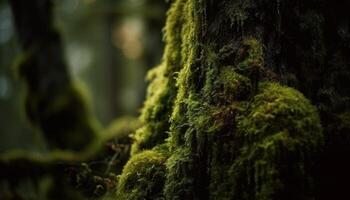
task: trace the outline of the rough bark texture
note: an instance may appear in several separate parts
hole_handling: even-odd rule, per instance
[[[350,79],[349,58],[350,42],[348,2],[344,0],[335,2],[324,0],[278,0],[274,1],[256,0],[174,0],[168,13],[165,35],[166,46],[162,64],[150,72],[150,84],[147,97],[141,118],[143,125],[136,133],[133,151],[134,156],[125,167],[119,183],[118,196],[132,195],[132,199],[266,199],[327,199],[336,198],[347,193],[341,182],[349,179],[348,164],[342,162],[350,152],[348,143]],[[153,170],[147,170],[148,166],[155,166]],[[149,153],[153,158],[145,159]],[[159,187],[154,187],[155,181]]]

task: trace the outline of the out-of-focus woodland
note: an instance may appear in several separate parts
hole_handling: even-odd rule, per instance
[[[163,52],[162,29],[164,25],[167,3],[162,0],[62,0],[52,1],[52,19],[46,19],[56,31],[61,39],[63,64],[67,68],[72,84],[79,89],[79,94],[86,105],[87,115],[93,116],[92,122],[95,130],[99,135],[98,144],[92,145],[90,153],[83,152],[86,156],[68,151],[58,152],[60,148],[53,146],[46,140],[40,125],[36,125],[28,116],[26,100],[28,93],[28,84],[18,71],[18,66],[27,52],[21,43],[21,34],[30,35],[30,29],[42,25],[38,18],[38,25],[30,26],[30,19],[26,22],[28,32],[18,33],[15,24],[15,18],[11,8],[10,1],[0,0],[0,7],[0,163],[0,200],[17,199],[87,199],[105,198],[107,189],[113,188],[116,183],[116,174],[119,174],[129,154],[131,140],[130,135],[139,125],[137,118],[145,97],[146,85],[145,77],[148,70],[159,63]],[[38,1],[30,3],[34,7],[24,7],[23,16],[37,11],[40,19],[48,16],[40,16],[40,9],[35,10],[35,4],[44,4],[51,1]],[[28,36],[28,41],[34,43],[45,39]],[[39,70],[38,80],[44,76],[50,76],[49,72],[44,72]],[[27,4],[22,1],[14,1],[13,4]],[[51,59],[47,59],[48,66],[55,62]],[[44,42],[43,46],[49,46],[48,42]],[[78,114],[85,114],[77,109]],[[59,129],[57,123],[54,128]],[[122,138],[114,137],[116,134]],[[51,84],[43,82],[40,84]],[[44,103],[40,102],[38,106]]]

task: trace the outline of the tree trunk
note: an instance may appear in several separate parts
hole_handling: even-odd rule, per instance
[[[88,145],[92,144],[96,136],[97,129],[91,117],[85,102],[85,97],[77,87],[71,80],[64,59],[61,39],[58,32],[53,26],[52,7],[52,0],[37,0],[33,1],[19,0],[10,1],[15,21],[19,42],[23,50],[22,55],[17,64],[19,76],[25,81],[28,91],[25,98],[25,108],[26,114],[30,122],[43,133],[47,140],[48,146],[52,149],[75,150],[73,151],[85,150]]]
[[[133,156],[125,167],[120,179],[117,195],[122,199],[262,199],[327,199],[340,197],[346,193],[345,185],[335,180],[348,180],[350,175],[347,169],[349,165],[344,162],[350,150],[348,142],[349,124],[350,67],[350,42],[348,1],[311,0],[307,1],[297,0],[256,1],[252,0],[174,0],[168,14],[165,30],[166,46],[162,64],[148,74],[151,80],[141,119],[144,125],[136,133],[133,148]]]

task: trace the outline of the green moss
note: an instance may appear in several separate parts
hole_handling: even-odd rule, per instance
[[[185,129],[187,124],[186,119],[186,112],[188,103],[196,99],[193,95],[192,91],[197,89],[195,82],[201,81],[203,80],[196,79],[196,75],[202,74],[200,67],[201,63],[200,62],[201,53],[201,45],[198,41],[200,37],[200,34],[204,34],[202,27],[204,25],[203,22],[196,11],[202,12],[204,8],[201,2],[185,0],[187,1],[176,1],[184,6],[176,11],[176,15],[181,15],[185,18],[182,24],[182,29],[181,33],[178,33],[181,38],[182,43],[181,48],[181,62],[183,66],[179,72],[177,79],[177,83],[178,89],[170,119],[171,123],[170,132],[171,132],[171,136],[169,140],[172,146],[176,146],[184,142],[184,135],[187,135],[181,130]],[[196,105],[192,108],[195,109]]]
[[[251,23],[249,17],[258,4],[251,1],[222,1],[220,5],[215,5],[221,12],[211,10],[209,1],[178,0],[172,3],[165,29],[166,48],[162,65],[151,74],[155,76],[149,88],[149,94],[143,113],[143,126],[136,132],[136,153],[143,149],[149,149],[164,142],[170,147],[169,158],[166,162],[164,189],[164,199],[300,199],[311,198],[313,194],[313,176],[306,177],[323,143],[322,130],[317,111],[303,95],[294,89],[282,86],[277,83],[262,82],[269,79],[265,60],[266,54],[263,40],[265,36],[255,29],[244,36],[231,36],[231,28],[226,26],[226,19],[215,19],[230,16],[231,23],[244,27],[244,23]],[[212,35],[213,22],[220,22],[222,27],[218,32],[223,35]],[[136,188],[143,184],[132,182]],[[131,160],[136,159],[142,152],[133,156]],[[147,148],[143,147],[143,142],[150,144]],[[161,139],[152,140],[162,134]]]
[[[314,190],[314,183],[312,178],[305,178],[311,169],[323,143],[322,129],[316,110],[302,94],[291,88],[284,87],[274,83],[261,83],[258,92],[251,100],[239,102],[237,106],[235,117],[231,122],[231,130],[222,125],[212,139],[210,165],[210,199],[303,199],[312,197],[312,193],[305,192]],[[294,182],[298,182],[297,186]]]
[[[132,148],[132,155],[144,149],[150,149],[159,144],[163,143],[168,136],[170,121],[169,117],[173,112],[173,107],[178,95],[183,95],[181,91],[177,91],[183,73],[181,71],[193,57],[195,50],[191,43],[185,42],[183,41],[193,40],[195,35],[192,29],[194,24],[192,19],[194,8],[194,3],[190,3],[184,0],[175,1],[169,10],[165,30],[165,39],[166,45],[163,60],[161,65],[150,72],[148,77],[151,82],[148,88],[148,92],[141,116],[141,121],[143,125],[135,134],[135,142]],[[188,13],[185,15],[182,13]]]
[[[250,79],[242,75],[241,75],[234,71],[232,66],[227,66],[229,67],[222,67],[224,68],[220,69],[220,73],[219,76],[215,82],[217,87],[221,89],[223,91],[213,90],[217,93],[216,94],[222,101],[227,103],[231,103],[238,100],[243,100],[247,99],[251,96],[252,90],[252,85]]]
[[[238,30],[242,29],[246,20],[247,20],[249,15],[247,10],[254,6],[254,2],[250,0],[246,0],[244,1],[224,1],[226,7],[225,8],[225,15],[229,17],[231,24],[231,26],[236,26]]]
[[[167,171],[166,178],[165,187],[164,189],[165,199],[179,200],[186,199],[193,199],[193,185],[194,179],[192,175],[194,173],[191,167],[186,166],[193,166],[193,160],[191,157],[191,153],[186,149],[177,149],[166,162]]]
[[[316,110],[302,94],[291,88],[284,87],[273,83],[264,83],[260,85],[259,92],[254,98],[250,104],[246,112],[242,113],[238,118],[237,130],[244,145],[240,149],[240,154],[231,167],[230,172],[233,182],[233,195],[242,199],[247,199],[254,198],[259,199],[292,198],[286,191],[295,191],[292,199],[296,199],[310,197],[306,191],[311,190],[314,185],[311,179],[305,179],[311,168],[313,160],[318,153],[323,143],[323,136],[319,118]],[[292,180],[297,181],[297,185],[291,183]]]
[[[169,10],[166,24],[164,37],[166,44],[165,50],[162,62],[162,64],[148,73],[148,78],[151,82],[149,86],[145,103],[142,112],[141,121],[144,125],[135,132],[135,142],[132,148],[132,155],[145,149],[150,149],[159,144],[163,143],[168,136],[169,126],[169,117],[171,114],[177,90],[176,79],[177,74],[182,67],[183,60],[181,55],[182,51],[182,37],[183,29],[182,25],[185,19],[181,12],[184,8],[185,4],[185,0],[180,0],[173,3],[172,7]]]
[[[264,137],[263,133],[275,133],[284,129],[288,129],[296,136],[300,136],[296,134],[304,134],[308,131],[308,134],[301,137],[308,139],[304,137],[319,139],[321,135],[321,130],[318,117],[316,110],[302,94],[291,88],[284,87],[274,83],[264,83],[260,85],[260,91],[254,98],[249,107],[249,112],[243,117],[241,117],[239,127],[251,136],[255,135],[259,137]]]
[[[125,166],[119,180],[117,188],[117,199],[128,199],[132,200],[145,199],[164,199],[163,193],[163,189],[165,180],[166,172],[166,156],[161,153],[157,151],[151,150],[147,150],[133,156]]]
[[[252,83],[253,90],[254,92],[256,91],[258,86],[258,82],[262,77],[262,73],[264,70],[264,61],[262,45],[260,41],[255,38],[248,37],[242,40],[241,48],[238,50],[237,54],[235,67],[237,72],[249,78]]]
[[[165,75],[167,69],[165,65],[161,65],[149,72],[148,78],[151,82],[148,88],[146,101],[145,101],[140,120],[143,125],[137,130],[133,137],[135,141],[132,147],[131,154],[134,154],[145,149],[150,149],[159,144],[163,143],[165,139],[168,136],[167,131],[169,127],[168,116],[171,110],[175,90],[175,84],[171,81]]]
[[[211,74],[211,78],[216,84],[209,87],[204,87],[204,90],[212,90],[210,95],[226,96],[225,101],[204,102],[208,98],[198,95],[187,87],[188,96],[181,100],[183,106],[174,104],[182,110],[177,111],[182,113],[176,121],[179,125],[174,127],[170,140],[174,150],[173,154],[168,161],[169,163],[165,194],[169,199],[200,198],[200,191],[207,191],[211,199],[266,199],[286,197],[285,191],[304,191],[294,196],[298,198],[307,194],[313,187],[312,179],[303,179],[322,144],[322,130],[316,110],[302,94],[291,88],[284,87],[274,83],[265,83],[258,86],[254,94],[251,90],[250,78],[243,75],[249,75],[249,68],[240,68],[241,75],[237,73],[237,67],[223,67]],[[256,61],[256,57],[248,56],[240,62],[250,68]],[[295,186],[288,184],[292,180],[298,181],[299,185]],[[253,55],[257,53],[248,49]],[[222,85],[217,88],[214,85]],[[241,94],[244,98],[238,98]],[[262,62],[261,57],[257,60]],[[220,94],[221,90],[224,95]]]
[[[237,60],[239,64],[238,64],[237,68],[243,71],[247,70],[247,68],[254,67],[259,68],[263,67],[264,63],[263,55],[263,51],[261,42],[255,38],[251,37],[247,37],[242,40],[242,42],[241,47],[238,52],[238,55]]]

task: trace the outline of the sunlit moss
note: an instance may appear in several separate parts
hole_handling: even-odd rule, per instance
[[[132,148],[132,154],[133,154],[145,149],[150,149],[158,144],[162,144],[168,136],[169,126],[169,115],[171,115],[172,109],[176,95],[177,89],[176,79],[179,71],[183,67],[182,65],[183,61],[181,56],[183,43],[182,42],[182,32],[183,30],[182,25],[185,19],[179,11],[183,9],[186,2],[182,0],[180,1],[176,1],[173,6],[169,10],[166,25],[164,29],[164,39],[166,43],[162,63],[157,67],[151,70],[148,74],[148,79],[150,82],[147,92],[147,96],[142,110],[141,119],[143,125],[140,129],[136,131],[135,138],[135,142]]]
[[[169,121],[169,117],[173,112],[173,106],[178,94],[183,92],[177,91],[179,80],[182,74],[180,71],[189,60],[195,50],[191,44],[183,41],[188,40],[195,36],[193,33],[192,28],[193,21],[189,18],[194,7],[192,3],[188,3],[184,0],[180,0],[175,2],[169,10],[166,25],[164,31],[164,37],[166,44],[163,60],[161,65],[149,72],[148,78],[151,82],[148,88],[148,92],[141,116],[141,120],[144,125],[140,129],[136,131],[135,138],[136,141],[133,146],[132,150],[132,154],[144,149],[149,149],[164,142],[168,135],[170,125]],[[188,13],[188,16],[183,15],[183,13]]]
[[[133,137],[135,141],[132,147],[131,153],[134,154],[142,150],[146,149],[150,149],[158,144],[162,143],[167,136],[167,132],[169,125],[167,114],[168,116],[172,106],[175,85],[165,75],[166,65],[161,65],[149,72],[148,78],[151,82],[148,88],[147,94],[147,98],[144,104],[141,117],[140,117],[142,125],[136,132]]]
[[[181,47],[181,63],[183,66],[179,72],[177,80],[178,89],[170,119],[172,123],[171,128],[171,135],[170,140],[175,146],[182,142],[181,135],[184,134],[179,131],[179,127],[183,122],[184,124],[186,119],[184,111],[185,111],[186,101],[192,98],[190,91],[195,88],[191,88],[192,84],[195,80],[193,80],[193,73],[194,69],[198,69],[196,64],[201,64],[196,62],[199,55],[199,43],[194,43],[198,38],[198,34],[201,30],[200,22],[197,15],[193,12],[198,9],[201,10],[199,2],[189,1],[176,1],[173,6],[173,13],[168,17],[173,16],[182,15],[184,19],[182,23],[182,29],[181,33],[176,33],[183,43]],[[181,7],[176,5],[182,5]]]
[[[125,166],[121,175],[119,179],[117,195],[117,199],[156,199],[164,199],[163,192],[164,183],[166,174],[166,168],[165,164],[166,160],[166,156],[158,151],[152,150],[147,150],[133,156],[128,162]]]

